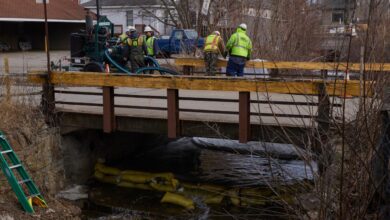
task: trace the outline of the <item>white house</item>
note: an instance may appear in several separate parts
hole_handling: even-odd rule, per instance
[[[161,1],[157,0],[99,0],[100,12],[101,15],[105,15],[109,20],[115,24],[116,31],[117,33],[121,32],[126,29],[127,26],[135,26],[138,31],[143,31],[144,27],[148,25],[152,27],[158,35],[165,35],[170,33],[173,27],[165,24],[170,19],[165,6],[161,4]],[[94,12],[96,12],[96,1],[92,0],[81,5],[89,9]]]

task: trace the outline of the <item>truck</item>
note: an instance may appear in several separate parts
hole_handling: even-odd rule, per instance
[[[204,39],[199,37],[197,31],[190,29],[174,29],[170,36],[162,36],[157,39],[157,44],[160,50],[160,55],[165,57],[169,57],[173,54],[178,54],[183,52],[188,54],[194,52],[198,48],[203,48],[204,44]]]

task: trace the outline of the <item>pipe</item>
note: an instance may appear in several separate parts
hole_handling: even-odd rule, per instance
[[[112,59],[108,52],[108,50],[106,50],[105,53],[106,58],[110,61],[110,63],[120,70],[121,71],[130,75],[132,75],[135,73],[132,73],[129,71],[125,69],[115,61]]]
[[[149,71],[153,70],[158,71],[163,74],[166,73],[173,75],[180,75],[179,73],[173,70],[168,69],[160,67],[143,67],[145,68],[141,68],[136,71],[136,74],[138,74],[145,71]]]
[[[108,50],[106,50],[105,53],[106,58],[110,61],[110,63],[120,70],[121,71],[130,75],[139,74],[142,72],[151,70],[155,70],[158,71],[163,74],[166,73],[173,75],[179,75],[179,73],[173,70],[168,69],[160,67],[160,66],[156,59],[152,58],[153,57],[147,56],[145,58],[146,60],[150,60],[153,64],[155,66],[149,67],[144,67],[137,70],[136,73],[132,73],[124,68],[111,58],[111,57],[108,52]]]

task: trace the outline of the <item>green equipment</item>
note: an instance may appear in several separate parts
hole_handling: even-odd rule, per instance
[[[39,191],[37,187],[27,172],[19,159],[7,140],[4,134],[0,130],[0,164],[1,168],[14,192],[25,211],[29,213],[34,213],[33,204],[37,205],[41,207],[47,208],[47,205],[43,197]]]

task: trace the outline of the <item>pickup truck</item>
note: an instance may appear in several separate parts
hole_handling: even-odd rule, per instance
[[[171,36],[160,36],[157,40],[157,44],[160,49],[161,56],[169,57],[173,54],[178,54],[183,52],[188,53],[194,52],[198,48],[203,48],[204,44],[204,39],[199,37],[198,33],[192,29],[174,29],[171,34]]]

